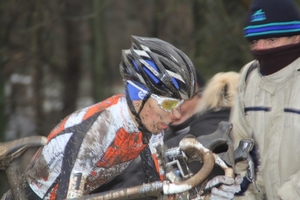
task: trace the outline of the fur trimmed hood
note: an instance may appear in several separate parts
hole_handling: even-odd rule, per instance
[[[202,98],[200,102],[200,107],[199,111],[201,112],[205,112],[207,110],[211,109],[218,110],[224,107],[231,107],[233,106],[235,101],[235,97],[238,91],[238,84],[240,76],[240,74],[236,72],[231,71],[229,72],[221,72],[216,74],[210,79],[206,85],[202,94]]]

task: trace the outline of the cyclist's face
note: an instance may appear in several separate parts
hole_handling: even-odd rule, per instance
[[[181,118],[177,119],[174,120],[172,124],[173,125],[178,125],[182,123],[194,114],[195,114],[197,109],[198,109],[199,105],[200,97],[199,98],[196,94],[193,98],[184,101],[184,103],[180,106],[181,114]]]
[[[175,120],[180,118],[181,116],[180,106],[178,106],[173,109],[169,111],[164,110],[158,103],[158,101],[154,98],[149,98],[146,102],[140,114],[140,119],[141,117],[142,122],[148,130],[154,134],[157,134],[162,132],[162,131],[167,129],[170,123],[171,123]]]
[[[300,38],[299,34],[298,36],[286,37],[273,38],[263,39],[255,40],[251,42],[251,50],[262,50],[274,48],[291,44],[295,44],[299,42]]]

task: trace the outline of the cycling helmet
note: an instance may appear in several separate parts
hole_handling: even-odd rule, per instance
[[[120,65],[120,72],[124,81],[129,80],[135,81],[147,87],[152,93],[163,96],[181,99],[187,99],[192,97],[195,91],[196,84],[197,80],[194,66],[193,64],[186,54],[172,45],[160,39],[154,38],[131,36],[132,41],[132,45],[130,49],[122,50],[122,59]]]

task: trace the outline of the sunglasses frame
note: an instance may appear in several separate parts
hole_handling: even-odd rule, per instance
[[[175,99],[175,98],[166,97],[162,97],[155,94],[152,94],[149,96],[157,101],[157,105],[162,109],[165,111],[170,112],[176,108],[181,106],[184,101],[184,100]],[[175,106],[170,110],[167,109],[162,106],[163,101],[165,101],[166,100],[176,101],[178,102],[176,106]]]

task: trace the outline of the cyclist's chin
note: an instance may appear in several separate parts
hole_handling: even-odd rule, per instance
[[[152,134],[157,135],[161,133],[163,131],[161,130],[158,132],[152,132]]]
[[[169,125],[165,123],[157,123],[157,125],[151,124],[151,126],[145,126],[147,130],[153,134],[157,135],[158,134],[159,134],[165,130],[169,127]]]
[[[151,133],[155,134],[158,134],[162,132],[168,128],[169,126],[169,125],[164,123],[160,123],[157,125],[158,126],[152,129],[156,129]]]
[[[169,126],[169,124],[161,122],[162,123],[159,123],[157,127],[160,131],[160,132],[167,129]]]
[[[158,127],[152,127],[150,130],[148,129],[152,134],[156,135],[161,133],[164,129],[162,129]]]

